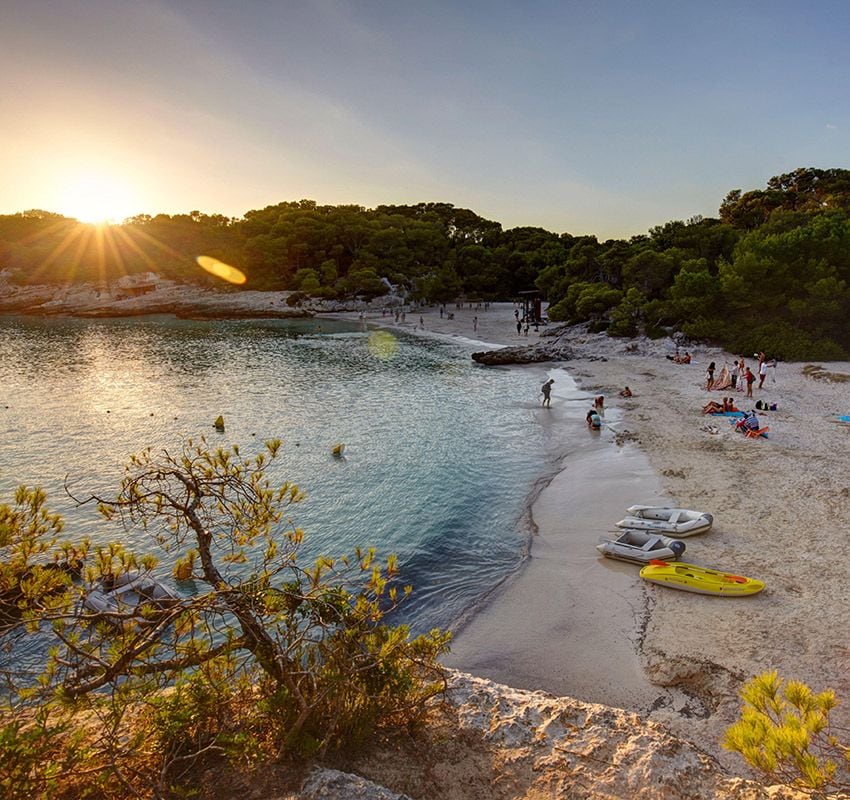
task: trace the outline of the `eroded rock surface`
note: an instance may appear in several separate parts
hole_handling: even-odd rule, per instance
[[[518,690],[458,672],[451,673],[447,703],[434,708],[428,723],[407,736],[390,740],[369,756],[334,766],[372,782],[357,789],[371,794],[332,793],[329,788],[321,796],[327,800],[355,797],[365,800],[387,800],[408,797],[414,800],[537,800],[599,798],[645,800],[801,800],[806,796],[783,787],[764,787],[754,781],[732,776],[712,757],[690,743],[673,735],[662,725],[621,710],[537,692]],[[316,794],[301,794],[298,800],[313,800]]]

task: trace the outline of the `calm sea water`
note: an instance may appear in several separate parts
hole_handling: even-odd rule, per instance
[[[414,585],[414,595],[401,616],[417,631],[450,626],[523,563],[529,535],[522,511],[536,480],[551,470],[556,454],[549,451],[539,422],[538,391],[543,371],[482,368],[472,363],[470,343],[384,333],[380,339],[359,326],[323,321],[185,321],[151,317],[119,320],[0,318],[0,499],[7,502],[17,484],[39,485],[47,489],[50,507],[65,517],[67,538],[87,535],[100,542],[120,537],[140,551],[156,552],[154,543],[139,531],[126,531],[102,521],[89,506],[75,507],[61,487],[69,475],[76,493],[116,491],[127,456],[146,447],[174,449],[186,437],[204,435],[215,445],[238,444],[244,454],[257,452],[265,439],[280,437],[285,443],[271,476],[296,482],[309,497],[291,511],[296,523],[306,531],[305,556],[340,555],[359,547],[375,546],[380,556],[397,553],[403,580]],[[333,459],[330,450],[336,442],[346,443],[344,459]],[[218,434],[211,424],[220,413],[225,418],[226,432]],[[168,580],[171,565],[163,560],[159,573]]]

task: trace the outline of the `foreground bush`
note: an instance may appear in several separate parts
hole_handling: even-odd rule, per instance
[[[744,703],[741,719],[727,730],[723,745],[727,749],[740,753],[747,762],[772,781],[819,793],[826,791],[847,791],[850,787],[850,748],[838,738],[830,726],[830,713],[838,703],[832,690],[816,694],[805,684],[795,681],[782,681],[774,671],[754,677],[740,692]]]
[[[54,641],[44,666],[38,673],[20,669],[11,655],[1,666],[10,695],[0,720],[0,796],[10,799],[42,797],[178,797],[192,770],[212,758],[250,765],[273,757],[294,759],[366,743],[376,728],[407,724],[423,713],[425,702],[445,689],[445,679],[436,658],[447,650],[449,635],[438,631],[412,639],[406,626],[388,627],[382,619],[411,593],[410,587],[398,588],[395,561],[379,564],[370,550],[302,566],[297,558],[305,535],[289,523],[284,513],[302,497],[295,485],[271,486],[264,473],[281,446],[274,440],[255,458],[242,458],[237,447],[212,451],[202,442],[187,442],[179,454],[145,452],[130,459],[117,498],[90,497],[106,518],[147,530],[158,547],[172,556],[175,578],[194,584],[193,593],[163,605],[146,604],[138,611],[89,612],[80,605],[87,588],[105,577],[112,579],[156,565],[152,555],[138,556],[117,543],[95,548],[89,541],[58,544],[62,521],[46,510],[46,499],[40,490],[19,489],[14,504],[0,506],[0,585],[8,607],[2,642],[12,655],[17,635],[37,633]],[[71,580],[70,568],[84,580]]]

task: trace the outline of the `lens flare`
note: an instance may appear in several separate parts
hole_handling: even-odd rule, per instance
[[[392,358],[396,355],[398,348],[398,342],[394,335],[386,331],[375,331],[370,334],[368,341],[368,348],[371,354],[377,358],[384,360],[388,360]]]
[[[228,282],[235,284],[244,284],[246,281],[246,275],[238,269],[210,256],[200,255],[196,260],[199,265],[205,270],[211,274]]]

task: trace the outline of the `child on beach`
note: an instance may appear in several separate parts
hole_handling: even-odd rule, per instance
[[[744,378],[747,386],[746,398],[753,398],[752,390],[753,392],[753,382],[755,381],[755,377],[750,368],[746,366]]]

